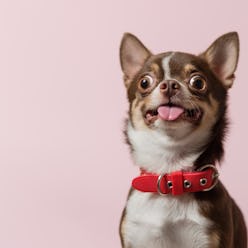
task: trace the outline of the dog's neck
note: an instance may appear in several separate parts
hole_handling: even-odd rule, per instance
[[[136,130],[129,122],[128,126],[127,131],[128,140],[131,146],[134,163],[144,170],[154,173],[169,173],[173,171],[182,170],[193,170],[196,162],[201,156],[204,152],[209,139],[210,133],[201,133],[196,131],[190,135],[181,140],[176,141],[169,137],[154,130],[144,131]]]

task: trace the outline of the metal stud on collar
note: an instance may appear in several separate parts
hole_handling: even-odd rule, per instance
[[[191,182],[187,180],[184,180],[184,188],[190,188],[191,186]]]
[[[200,184],[201,186],[205,186],[207,183],[207,179],[205,178],[201,178],[200,180]]]

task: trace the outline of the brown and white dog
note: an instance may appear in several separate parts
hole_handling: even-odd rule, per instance
[[[124,80],[130,105],[126,131],[127,142],[130,146],[133,159],[142,171],[142,175],[134,180],[121,221],[120,228],[122,247],[127,248],[241,248],[247,248],[247,233],[243,215],[220,181],[217,181],[218,173],[215,165],[220,162],[223,156],[223,143],[228,123],[226,115],[228,89],[232,86],[239,55],[239,41],[237,32],[232,32],[219,37],[205,52],[197,56],[180,52],[169,52],[153,55],[134,35],[126,33],[121,41],[120,54],[121,65],[124,75]],[[188,175],[193,181],[186,179]]]

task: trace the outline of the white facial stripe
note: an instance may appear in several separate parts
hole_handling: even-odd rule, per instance
[[[169,64],[172,57],[174,56],[175,52],[172,52],[171,54],[163,58],[162,62],[162,66],[164,71],[164,80],[172,80],[172,79],[177,82],[177,83],[183,87],[184,87],[184,84],[176,79],[171,77],[170,71],[170,67]]]
[[[166,80],[171,79],[170,70],[170,68],[169,63],[171,59],[174,56],[174,52],[171,53],[171,54],[163,58],[162,62],[162,66],[164,71],[164,80]]]

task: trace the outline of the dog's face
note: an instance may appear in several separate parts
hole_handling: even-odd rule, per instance
[[[134,36],[130,34],[125,34],[121,44],[121,64],[124,75],[124,79],[127,90],[130,105],[129,118],[132,125],[135,129],[149,132],[151,130],[164,133],[174,139],[181,139],[196,131],[205,132],[209,132],[219,118],[225,114],[227,89],[231,87],[234,79],[234,74],[237,64],[238,59],[239,45],[237,33],[228,33],[218,39],[203,53],[198,56],[179,52],[170,52],[154,55]]]

